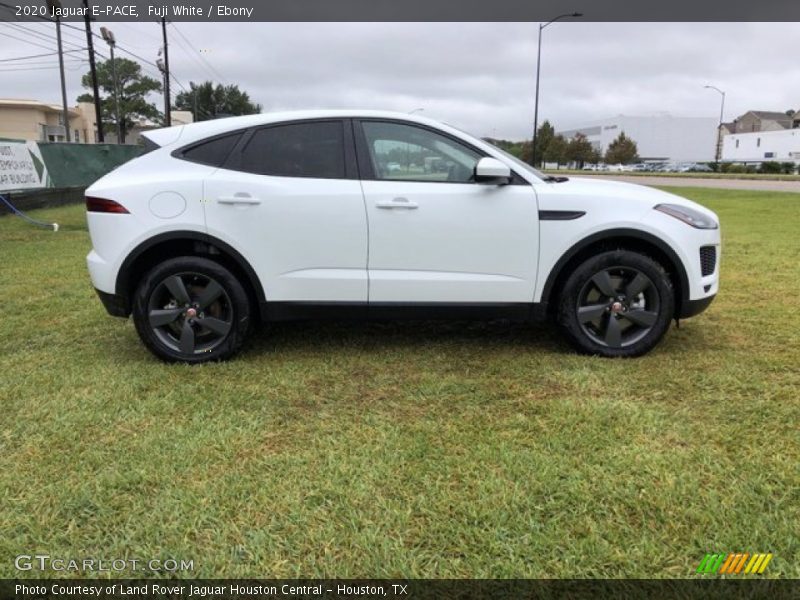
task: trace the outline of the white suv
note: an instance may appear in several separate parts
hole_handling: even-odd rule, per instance
[[[91,279],[109,313],[124,318],[132,313],[140,338],[155,355],[170,361],[199,362],[230,357],[241,347],[254,322],[327,317],[356,318],[505,318],[526,321],[553,315],[578,350],[609,357],[641,355],[654,347],[673,320],[693,316],[708,307],[718,289],[720,234],[717,215],[689,200],[650,188],[607,181],[547,177],[485,141],[424,117],[376,111],[306,111],[222,119],[144,133],[150,151],[107,175],[86,190],[87,214],[93,249],[87,257]]]

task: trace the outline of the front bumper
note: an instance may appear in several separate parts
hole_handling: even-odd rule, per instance
[[[695,300],[686,300],[682,303],[679,311],[676,318],[683,319],[695,316],[705,311],[712,302],[716,296],[716,293],[707,297]]]
[[[127,318],[130,313],[130,309],[125,298],[117,295],[104,292],[98,289],[95,289],[107,312],[112,316]]]

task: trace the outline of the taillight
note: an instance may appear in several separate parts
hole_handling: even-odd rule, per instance
[[[112,213],[123,214],[129,214],[129,211],[123,206],[115,201],[107,199],[87,196],[85,199],[86,201],[86,209],[90,212]]]

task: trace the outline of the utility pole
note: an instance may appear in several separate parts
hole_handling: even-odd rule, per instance
[[[115,39],[113,32],[105,27],[101,27],[101,33],[103,38],[109,46],[110,50],[110,56],[112,68],[113,89],[115,113],[115,119],[117,126],[117,144],[125,144],[122,123],[120,119],[119,101],[118,94],[119,93],[117,79],[115,59],[114,55]]]
[[[67,103],[62,41],[60,16],[55,16],[57,39],[57,45],[59,60],[60,77],[62,100],[63,120],[65,128],[65,138],[66,142],[70,142],[71,138],[68,107]],[[61,0],[47,0],[47,4],[50,10],[51,15],[56,13],[55,9],[62,9]]]
[[[170,84],[168,49],[168,44],[166,26],[166,20],[163,16],[161,20],[163,38],[164,64],[165,92],[165,123],[167,127],[171,126],[171,117]]]
[[[92,82],[97,130],[97,143],[104,143],[104,138],[102,118],[102,113],[94,52],[93,43],[93,37],[91,29],[91,21],[88,0],[83,0],[87,44]]]

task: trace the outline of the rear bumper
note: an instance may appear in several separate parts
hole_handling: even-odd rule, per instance
[[[130,313],[130,310],[127,302],[123,297],[105,292],[98,289],[95,289],[107,312],[112,316],[127,318]]]
[[[685,300],[682,304],[679,313],[677,317],[681,319],[689,318],[697,315],[706,310],[716,296],[715,294],[707,297],[695,300]]]

